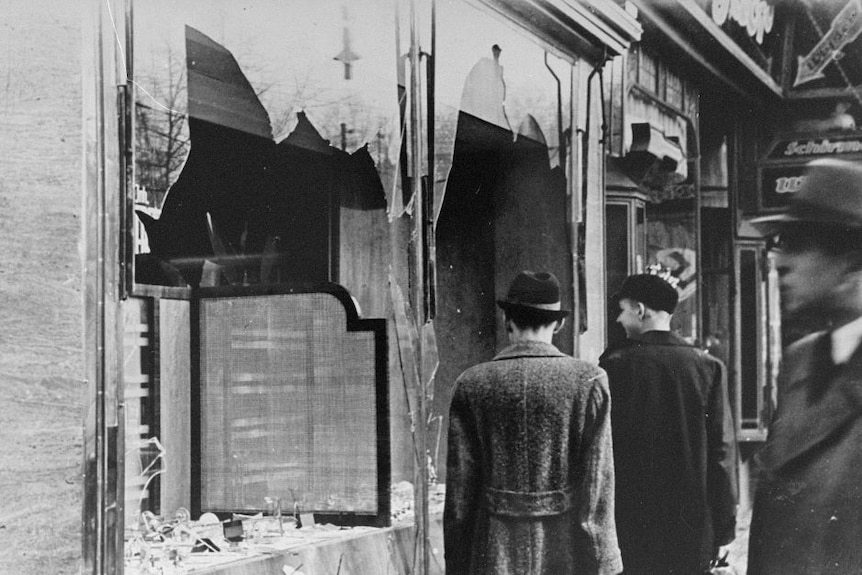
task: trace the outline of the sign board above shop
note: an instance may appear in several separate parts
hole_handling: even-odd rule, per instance
[[[758,183],[760,190],[759,196],[760,200],[760,209],[764,211],[778,210],[787,206],[789,198],[798,190],[804,180],[804,164],[791,164],[793,165],[765,166],[759,167],[759,178]]]
[[[844,55],[844,49],[855,41],[862,32],[862,0],[850,0],[832,20],[828,30],[821,33],[821,38],[809,52],[798,56],[796,76],[793,85],[795,87],[825,77],[824,69],[832,62],[840,60]]]
[[[719,28],[762,69],[775,77],[777,70],[774,64],[781,49],[781,14],[776,11],[777,4],[776,0],[696,0],[696,3]]]
[[[758,169],[759,207],[761,211],[770,211],[784,208],[792,194],[798,190],[804,180],[804,172],[806,164],[815,159],[830,157],[862,162],[862,132],[855,131],[850,133],[837,133],[807,136],[803,135],[789,135],[776,138],[771,144]]]
[[[708,0],[708,4],[712,18],[717,25],[722,26],[729,20],[734,22],[745,30],[749,37],[754,38],[757,44],[762,44],[765,35],[772,31],[775,18],[775,11],[774,6],[765,0]]]
[[[657,29],[671,40],[683,59],[717,76],[730,91],[760,100],[777,96],[785,100],[842,97],[862,89],[862,0],[787,1],[783,0],[680,0],[657,2],[653,0],[631,0],[647,24],[646,30]]]
[[[828,135],[813,137],[802,137],[796,136],[775,139],[772,144],[765,159],[772,160],[801,159],[806,161],[815,157],[843,157],[849,154],[862,154],[862,133],[855,132],[851,134]]]

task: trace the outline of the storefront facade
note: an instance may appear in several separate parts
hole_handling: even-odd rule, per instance
[[[633,1],[645,30],[640,43],[629,52],[628,67],[615,70],[609,103],[613,112],[607,189],[608,294],[612,293],[626,274],[644,271],[646,266],[659,264],[679,279],[680,303],[673,327],[682,335],[726,362],[742,460],[741,507],[750,505],[751,456],[765,439],[775,403],[775,385],[783,346],[818,326],[812,320],[782,325],[777,272],[767,241],[748,223],[751,218],[780,209],[797,187],[804,163],[816,157],[841,156],[857,160],[855,117],[860,113],[858,68],[857,15],[853,2],[814,7],[767,1],[736,2],[702,1],[661,3]],[[823,50],[825,46],[838,47],[848,60],[835,60]],[[609,323],[610,342],[616,335]]]
[[[445,481],[446,413],[454,379],[463,368],[491,357],[506,341],[495,302],[521,268],[551,269],[559,276],[575,319],[556,343],[566,352],[595,361],[605,346],[604,77],[607,58],[624,58],[642,30],[632,14],[613,2],[532,1],[257,3],[248,6],[214,3],[91,2],[85,34],[84,79],[85,185],[84,268],[87,279],[85,341],[88,390],[85,443],[84,573],[123,573],[131,533],[140,535],[142,510],[168,521],[180,508],[226,516],[288,509],[341,525],[392,526],[394,484],[413,483],[417,554],[407,544],[396,550],[419,572],[431,572],[427,485]]]

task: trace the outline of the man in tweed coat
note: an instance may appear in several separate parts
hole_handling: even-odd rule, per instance
[[[610,418],[610,400],[605,373],[595,365],[564,355],[550,342],[568,312],[561,310],[558,281],[551,273],[523,271],[515,277],[505,299],[497,302],[504,311],[510,344],[491,361],[470,368],[459,376],[450,409],[446,500],[444,517],[446,575],[529,575],[616,574],[622,569],[614,521],[614,478]]]
[[[616,297],[620,311],[617,319],[629,337],[623,344],[604,353],[599,364],[607,371],[613,403],[612,413],[617,486],[616,497],[616,521],[626,575],[693,575],[702,574],[720,546],[732,542],[734,535],[737,489],[735,432],[731,415],[723,363],[670,331],[670,320],[678,301],[678,290],[658,275],[640,274],[627,277]]]

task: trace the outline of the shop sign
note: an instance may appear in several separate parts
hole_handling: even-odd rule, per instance
[[[823,70],[832,60],[837,60],[843,55],[841,49],[856,39],[862,32],[862,0],[851,0],[837,15],[832,22],[829,30],[807,55],[798,57],[797,75],[793,87],[824,77]]]
[[[760,179],[760,207],[765,210],[781,208],[786,206],[790,197],[799,190],[805,178],[803,174],[805,167],[804,163],[790,166],[768,166],[761,168]]]
[[[847,154],[862,154],[862,134],[857,134],[850,136],[838,136],[827,138],[803,138],[779,140],[773,147],[768,157],[770,159],[786,159],[807,158],[815,156],[841,156]]]
[[[727,20],[733,20],[746,30],[749,36],[755,39],[758,44],[762,44],[765,34],[771,32],[774,22],[775,8],[765,0],[712,0],[710,13],[715,23],[721,27]]]

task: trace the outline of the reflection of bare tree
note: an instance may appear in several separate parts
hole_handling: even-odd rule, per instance
[[[400,137],[397,119],[387,115],[383,112],[368,105],[360,96],[352,95],[339,102],[311,109],[307,114],[323,138],[329,141],[332,146],[353,154],[365,145],[387,195],[395,184],[397,159],[397,143]]]
[[[289,73],[253,56],[252,51],[237,59],[259,98],[269,113],[272,131],[276,141],[283,139],[296,127],[298,112],[304,111],[323,137],[336,147],[352,151],[368,143],[370,153],[379,167],[385,164],[394,141],[399,137],[397,123],[388,110],[381,110],[368,104],[362,96],[340,80],[334,82],[311,65],[292,65]],[[136,99],[136,183],[148,190],[151,204],[159,208],[167,191],[176,180],[188,155],[190,143],[186,119],[187,109],[187,72],[184,52],[167,45],[151,55],[150,59],[160,64],[138,73]],[[249,52],[251,43],[242,48]]]
[[[306,113],[318,131],[336,147],[341,147],[343,135],[348,135],[347,149],[354,149],[366,143],[370,145],[373,155],[377,157],[378,143],[383,150],[382,142],[377,141],[377,133],[387,134],[390,128],[382,118],[386,117],[388,111],[377,111],[346,85],[344,80],[333,81],[312,65],[294,65],[287,76],[284,69],[270,70],[263,66],[243,62],[242,66],[257,94],[270,114],[273,133],[277,142],[287,136],[297,124],[297,113],[301,111]],[[275,83],[264,84],[264,79],[279,78]],[[342,135],[342,123],[348,133]]]
[[[136,100],[136,162],[137,184],[148,189],[151,203],[158,207],[168,189],[176,179],[188,153],[189,140],[186,122],[186,71],[184,58],[177,57],[174,51],[169,47],[166,54],[164,74],[147,77],[140,83]]]
[[[291,87],[277,97],[277,111],[271,112],[271,120],[273,133],[277,139],[285,136],[296,125],[296,113],[305,109],[308,104],[315,101],[320,97],[321,89],[319,85],[312,80],[312,71],[310,68],[299,74],[294,75]],[[263,93],[258,93],[259,97],[264,101],[268,100]]]

